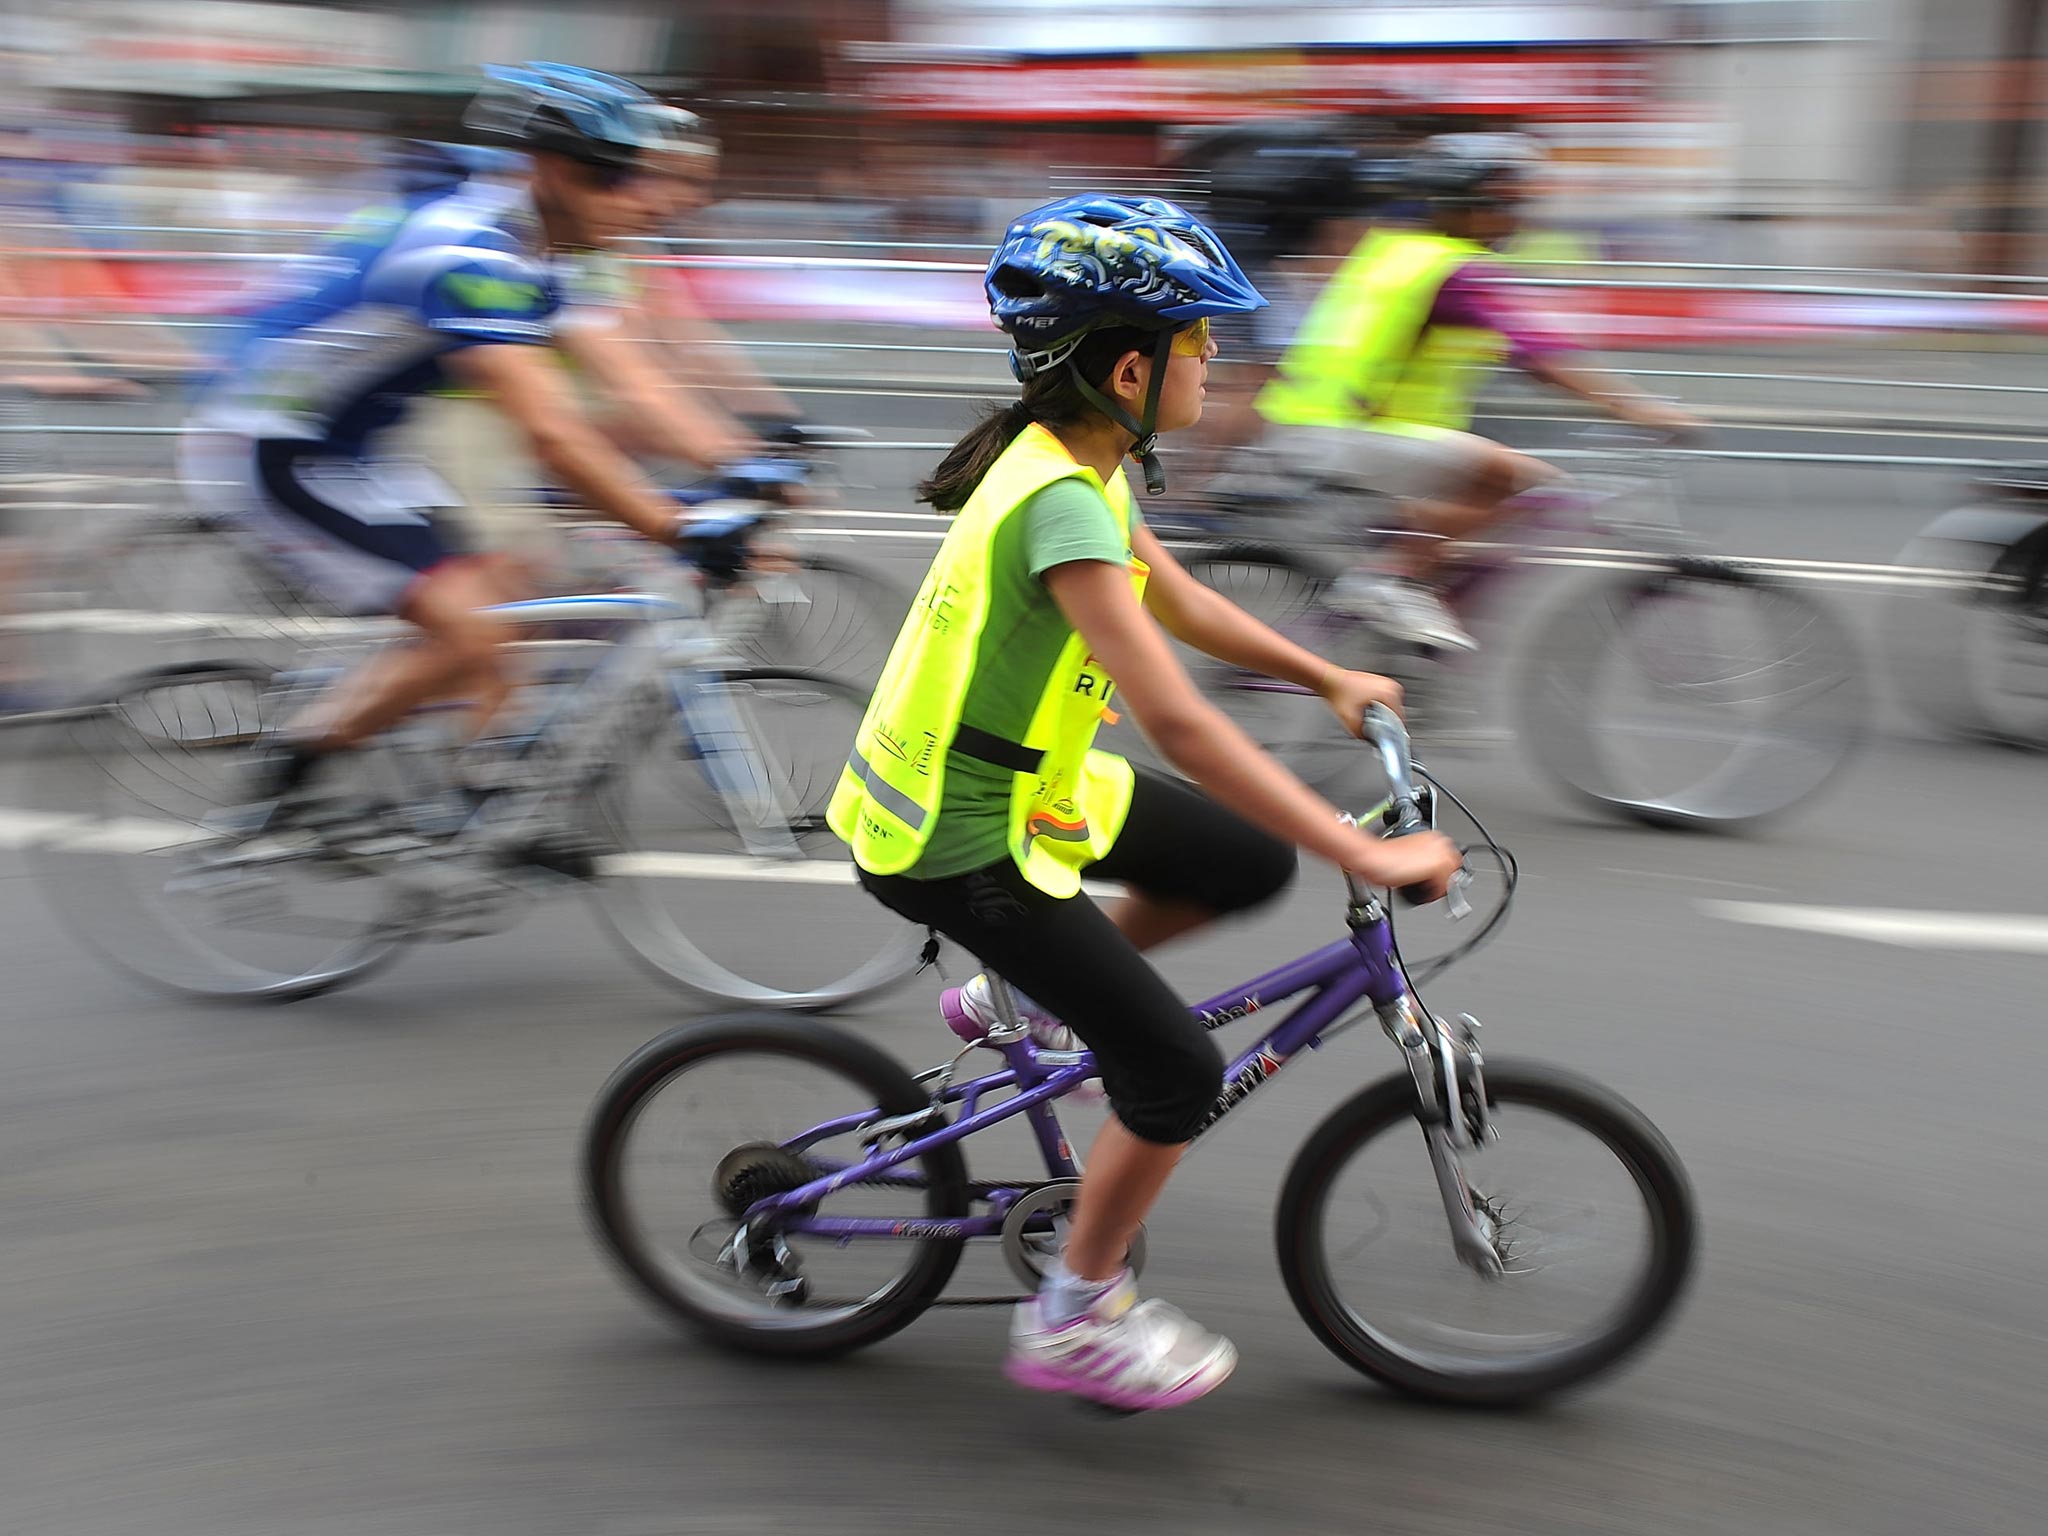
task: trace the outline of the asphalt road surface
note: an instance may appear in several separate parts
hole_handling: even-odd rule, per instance
[[[2047,1136],[2033,1094],[2048,1078],[2040,1002],[2048,949],[2048,836],[2039,757],[1930,741],[1887,705],[1870,748],[1832,794],[1758,835],[1684,838],[1590,820],[1561,801],[1505,748],[1441,765],[1525,864],[1522,903],[1503,938],[1429,994],[1487,1020],[1489,1054],[1560,1061],[1623,1091],[1670,1135],[1695,1179],[1704,1224],[1701,1267],[1678,1320],[1632,1368],[1546,1409],[1508,1414],[1428,1410],[1388,1397],[1326,1355],[1292,1315],[1271,1257],[1271,1206],[1287,1158],[1327,1106],[1398,1065],[1380,1038],[1360,1030],[1272,1086],[1192,1157],[1153,1219],[1148,1285],[1238,1341],[1244,1363],[1215,1398],[1178,1413],[1111,1421],[1004,1383],[1000,1311],[940,1309],[884,1345],[831,1366],[773,1366],[720,1354],[674,1332],[626,1292],[587,1236],[574,1175],[582,1119],[617,1061],[692,1010],[648,981],[573,903],[544,908],[508,934],[414,952],[354,990],[282,1009],[216,1009],[154,998],[91,959],[56,922],[24,852],[0,850],[5,1069],[0,1075],[0,1529],[50,1536],[508,1536],[1009,1531],[1515,1533],[1519,1536],[2038,1532],[2042,1489]],[[1955,489],[1940,473],[1740,464],[1699,470],[1695,524],[1731,551],[1808,562],[1883,562]],[[1313,870],[1280,906],[1166,957],[1177,984],[1205,993],[1324,941],[1338,929],[1335,880]],[[946,1053],[930,975],[844,1022],[918,1067]],[[785,889],[732,882],[714,920],[765,945],[792,942]],[[907,577],[930,549],[918,526],[871,516],[838,521],[843,542]],[[949,438],[960,410],[896,404],[868,424]],[[1810,574],[1875,637],[1884,587]],[[36,763],[0,765],[0,806],[35,803]],[[907,512],[898,479],[875,474],[856,506]],[[999,1271],[970,1257],[955,1288],[986,1289]]]

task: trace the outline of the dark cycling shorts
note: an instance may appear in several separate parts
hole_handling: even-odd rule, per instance
[[[286,440],[254,440],[221,433],[193,432],[180,445],[180,470],[196,504],[224,513],[238,533],[294,583],[341,614],[392,613],[417,576],[467,551],[449,520],[459,498],[441,480],[418,465],[316,451],[315,445]]]
[[[1030,884],[1008,858],[964,875],[935,880],[858,873],[863,886],[891,909],[954,940],[1066,1023],[1095,1054],[1111,1106],[1132,1135],[1167,1146],[1189,1140],[1220,1093],[1223,1061],[1206,1031],[1152,966],[1086,894],[1058,899]],[[1086,872],[1090,880],[1125,883],[1149,895],[1228,914],[1268,901],[1289,883],[1296,868],[1295,851],[1182,783],[1139,772],[1127,821],[1111,852]]]

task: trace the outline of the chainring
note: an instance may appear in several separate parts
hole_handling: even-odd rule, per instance
[[[1020,1282],[1035,1290],[1059,1251],[1060,1236],[1057,1230],[1026,1231],[1037,1218],[1049,1216],[1058,1221],[1065,1221],[1081,1188],[1080,1179],[1060,1179],[1028,1189],[1005,1213],[1001,1236],[1003,1255]],[[1146,1259],[1145,1233],[1142,1225],[1133,1234],[1127,1250],[1126,1264],[1134,1276],[1142,1272]]]

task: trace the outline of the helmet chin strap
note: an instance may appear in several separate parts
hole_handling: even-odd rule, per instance
[[[1134,419],[1120,403],[1098,390],[1085,379],[1071,361],[1067,365],[1081,394],[1116,425],[1133,434],[1137,440],[1130,451],[1138,460],[1143,473],[1148,495],[1157,496],[1166,489],[1165,475],[1156,455],[1158,406],[1170,360],[1174,332],[1169,328],[1158,332],[1153,351],[1152,368],[1142,412],[1142,419]]]

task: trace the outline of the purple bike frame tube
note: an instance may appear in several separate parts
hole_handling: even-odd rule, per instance
[[[1072,1178],[1078,1176],[1071,1148],[1051,1104],[1045,1103],[1024,1112],[1035,1134],[1049,1174],[1055,1178]]]
[[[1371,990],[1377,974],[1346,941],[1317,957],[1321,989],[1230,1065],[1216,1107],[1195,1134],[1205,1132]],[[1057,1157],[1071,1174],[1070,1154],[1044,1096],[1046,1089],[1078,1069],[1068,1068],[1056,1073],[1036,1089],[895,1152],[807,1187],[825,1193],[912,1155],[922,1145],[964,1135],[1015,1110],[1023,1097],[1039,1099],[1026,1110],[1055,1176],[1062,1173]],[[994,1235],[1002,1230],[1001,1216],[953,1218],[871,1218],[804,1216],[792,1221],[790,1230],[830,1238],[891,1237],[950,1240]],[[801,1189],[768,1202],[764,1211],[791,1203],[809,1203]]]
[[[768,1215],[813,1204],[850,1184],[919,1157],[941,1145],[957,1141],[1007,1117],[1048,1102],[1084,1079],[1090,1070],[1087,1065],[1079,1064],[1050,1072],[1041,1082],[996,1105],[979,1111],[937,1131],[915,1139],[890,1151],[876,1154],[857,1164],[763,1202],[757,1214]]]
[[[1006,1219],[1002,1214],[978,1217],[945,1218],[833,1217],[814,1216],[800,1218],[788,1225],[791,1233],[832,1238],[903,1238],[948,1240],[998,1236]]]
[[[1348,936],[1234,989],[1193,1006],[1190,1011],[1210,1030],[1217,1029],[1292,995],[1328,983],[1360,963],[1360,950]]]
[[[1211,1030],[1260,1010],[1264,999],[1280,1000],[1317,986],[1321,989],[1230,1065],[1214,1120],[1365,996],[1380,1005],[1397,999],[1406,990],[1391,960],[1391,939],[1385,924],[1373,924],[1190,1010]],[[764,1202],[758,1214],[767,1215],[812,1205],[838,1190],[919,1157],[938,1146],[964,1138],[1016,1113],[1026,1113],[1054,1176],[1067,1176],[1073,1169],[1071,1153],[1049,1104],[1089,1074],[1092,1062],[1051,1069],[1014,1096],[934,1132]],[[903,1235],[889,1219],[846,1219],[846,1229],[814,1217],[802,1223],[803,1230],[840,1235]],[[872,1112],[838,1119],[785,1144],[795,1149],[840,1129],[852,1129],[872,1118]],[[1019,1082],[1037,1071],[1021,1044],[1006,1051]]]
[[[868,1110],[839,1117],[810,1128],[778,1144],[785,1150],[800,1153],[820,1141],[855,1130],[879,1117],[879,1110]],[[943,1103],[970,1101],[985,1093],[1017,1082],[1017,1074],[1008,1068],[985,1076],[950,1085],[938,1098]]]

